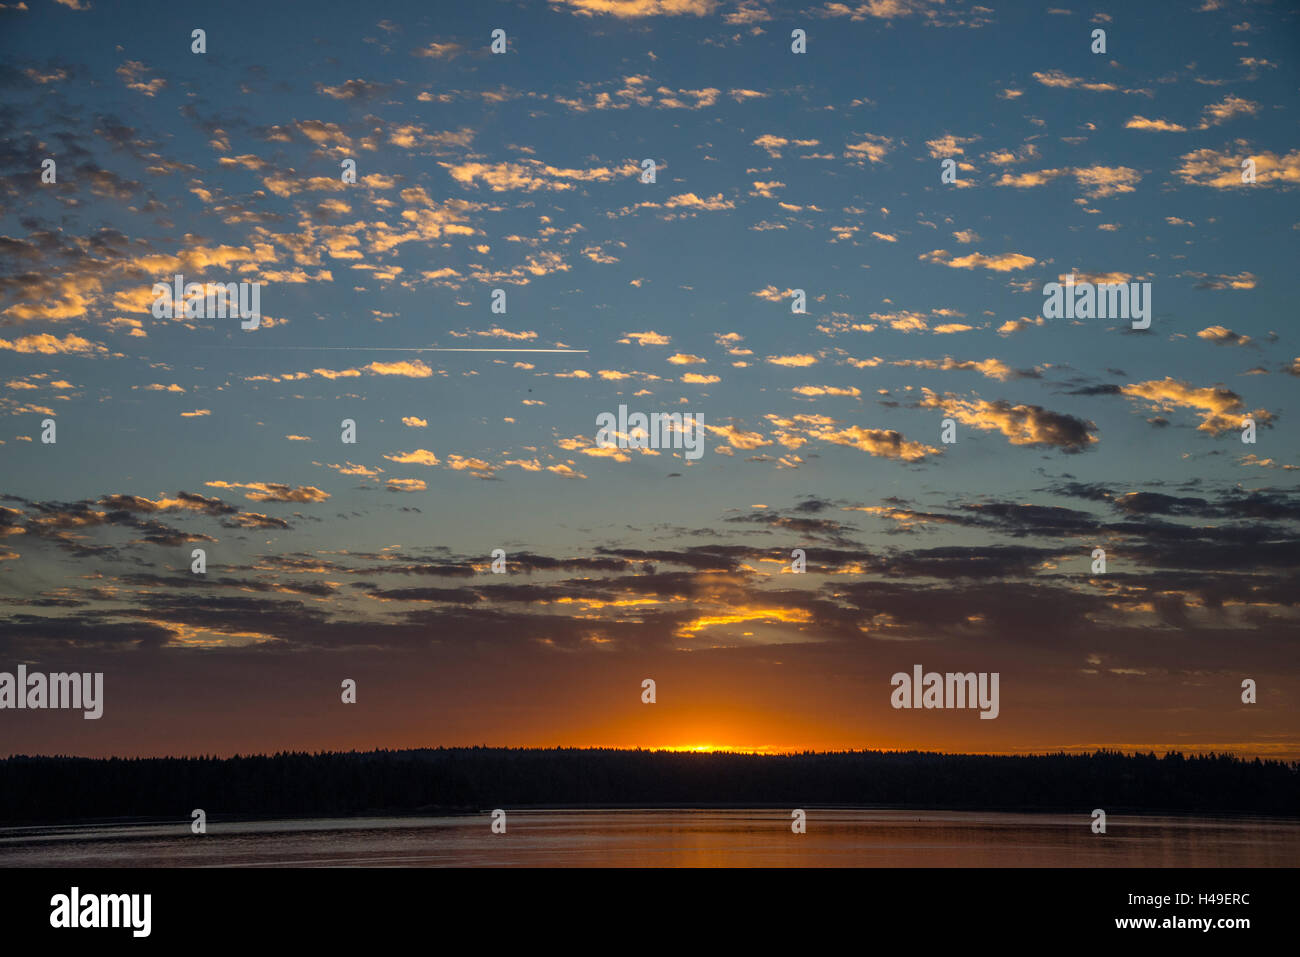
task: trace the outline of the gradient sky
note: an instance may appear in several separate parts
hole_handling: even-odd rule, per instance
[[[149,754],[474,744],[782,749],[868,747],[1011,752],[1110,747],[1300,757],[1300,697],[1296,297],[1300,15],[1288,5],[1225,0],[1079,7],[888,0],[810,5],[672,0],[433,4],[107,3],[102,0],[6,0],[0,8],[0,669],[104,671],[105,715],[0,711],[0,753]],[[1151,283],[1152,324],[1041,318],[1042,286],[1068,274]],[[704,457],[596,448],[596,415],[619,407],[701,414],[709,434]],[[244,332],[236,319],[154,319],[152,286],[180,272],[193,282],[261,281],[262,328]],[[912,669],[1000,672],[1002,712],[892,710],[890,675]],[[586,352],[439,352],[420,349],[560,349]],[[807,314],[791,314],[788,289],[807,290]],[[507,551],[509,575],[488,572],[492,549]],[[207,550],[207,576],[189,573],[192,548]],[[358,704],[338,701],[343,678],[358,680]],[[940,182],[941,159],[958,160],[958,184]],[[1242,416],[1257,419],[1257,444],[1240,442]],[[640,703],[644,677],[658,681],[658,704]],[[807,551],[808,574],[791,574],[791,549]],[[1258,681],[1259,703],[1240,703],[1245,677]],[[1108,550],[1107,573],[1090,573],[1093,548]],[[807,30],[808,53],[790,53],[793,28]],[[356,445],[340,442],[341,419],[357,421]],[[957,420],[956,444],[939,441],[944,417]],[[505,56],[487,49],[495,28],[509,37]],[[507,290],[508,313],[491,314],[494,288]],[[57,419],[57,443],[39,441],[44,418]],[[44,158],[57,160],[57,184],[41,184]],[[643,158],[659,164],[656,183],[639,181]],[[207,53],[191,53],[192,29],[206,29]],[[1106,30],[1107,54],[1090,52],[1094,28]],[[358,183],[340,181],[345,158],[356,160]]]

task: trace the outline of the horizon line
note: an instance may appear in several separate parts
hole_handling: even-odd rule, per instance
[[[940,751],[915,748],[865,748],[780,750],[716,748],[693,746],[628,747],[559,745],[549,746],[518,746],[477,744],[398,747],[394,748],[376,747],[366,749],[288,750],[249,752],[233,751],[223,754],[122,755],[92,756],[69,754],[11,754],[0,756],[0,762],[23,758],[106,761],[113,760],[176,760],[205,759],[228,760],[233,758],[272,757],[283,755],[306,755],[311,756],[409,752],[414,751],[606,751],[655,754],[686,754],[706,756],[786,757],[872,754],[887,755],[917,754],[944,757],[1015,757],[1028,758],[1065,756],[1074,757],[1104,754],[1125,757],[1146,757],[1154,754],[1159,760],[1175,754],[1185,757],[1228,757],[1242,762],[1273,761],[1284,764],[1300,764],[1300,757],[1269,756],[1226,750],[1185,750],[1167,747],[1160,752],[1153,748],[1129,751],[1101,746],[1081,748],[1033,751]]]

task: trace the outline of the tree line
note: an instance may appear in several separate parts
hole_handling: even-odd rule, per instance
[[[612,749],[520,749],[473,747],[357,752],[285,753],[251,756],[94,759],[64,756],[14,756],[0,760],[0,821],[10,824],[124,818],[189,818],[192,809],[202,808],[211,816],[345,816],[354,814],[476,811],[498,807],[719,806],[723,807],[849,805],[986,810],[1158,811],[1300,815],[1300,764],[1217,755],[1095,753],[1012,756],[866,751],[785,754],[691,753]]]

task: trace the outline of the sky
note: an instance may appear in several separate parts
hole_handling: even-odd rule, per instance
[[[270,4],[4,0],[0,29],[0,670],[103,672],[105,713],[0,709],[0,752],[145,755],[468,745],[788,750],[870,748],[1015,753],[1106,748],[1300,758],[1299,447],[1292,422],[1300,369],[1294,317],[1300,230],[1297,100],[1300,14],[1287,4],[1225,0],[1093,6],[879,0],[787,5],[750,0],[554,0],[544,3]],[[999,674],[1000,711],[892,708],[892,675],[924,671]],[[1044,285],[1066,278],[1149,289],[1150,328],[1122,319],[1044,317]],[[596,420],[620,409],[700,416],[704,449],[605,447]],[[259,283],[260,323],[155,310],[155,283]]]

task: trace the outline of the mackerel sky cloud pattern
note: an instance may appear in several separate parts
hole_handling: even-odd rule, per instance
[[[29,0],[0,7],[0,658],[105,675],[105,715],[5,714],[6,751],[152,754],[445,744],[671,746],[702,738],[756,750],[875,747],[1003,752],[1172,748],[1300,758],[1300,496],[1294,409],[1300,372],[1294,301],[1300,245],[1297,10],[1232,0],[1091,8],[921,0],[783,4],[752,0],[556,0],[537,4],[333,5],[318,19],[278,4],[147,5]],[[1002,673],[998,720],[890,709],[888,677],[921,660],[943,670]],[[1152,321],[1042,317],[1044,284],[1150,282]],[[619,410],[701,415],[703,451],[596,442],[596,416]],[[260,283],[260,324],[154,307],[154,284]],[[383,709],[321,710],[347,674]],[[643,709],[636,695],[649,673],[666,703]],[[1259,682],[1259,704],[1239,703],[1243,677]],[[1096,28],[1107,31],[1108,53],[1089,50]]]

